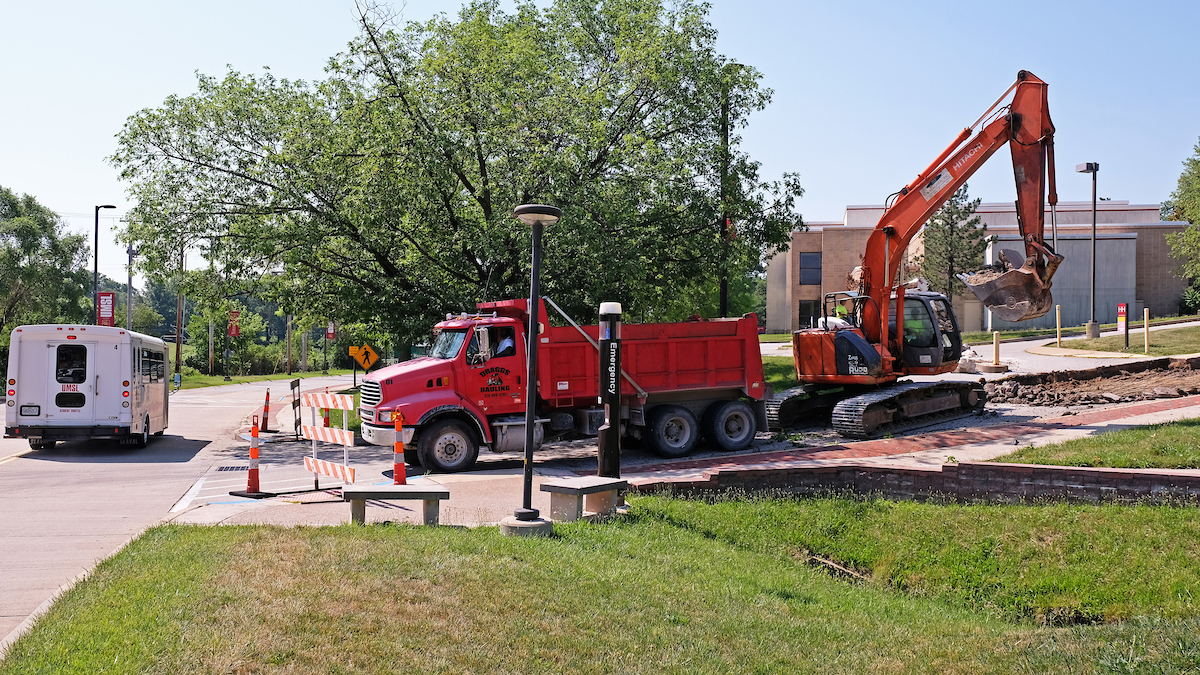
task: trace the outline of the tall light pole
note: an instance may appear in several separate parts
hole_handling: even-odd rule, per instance
[[[1086,338],[1094,339],[1099,337],[1099,328],[1096,318],[1096,273],[1097,251],[1096,237],[1097,229],[1097,215],[1096,211],[1097,195],[1097,175],[1100,164],[1093,162],[1077,164],[1076,170],[1080,173],[1090,173],[1092,177],[1092,219],[1091,242],[1091,271],[1090,294],[1090,319],[1086,326]]]
[[[532,508],[532,471],[535,434],[537,393],[537,350],[539,342],[540,270],[542,251],[541,239],[544,225],[557,223],[563,213],[560,208],[538,204],[527,204],[516,207],[513,216],[532,228],[531,282],[528,307],[529,321],[527,333],[527,357],[524,482],[523,487],[523,507],[515,510],[512,520],[502,524],[502,529],[516,534],[550,534],[552,524],[539,518],[539,512]]]
[[[132,262],[134,257],[140,253],[139,249],[135,248],[130,243],[126,250],[128,255],[127,274],[127,330],[132,331],[132,302],[133,298],[132,287]]]
[[[92,324],[98,324],[98,259],[99,237],[99,210],[104,209],[116,209],[115,205],[98,205],[95,207],[94,260],[93,299],[93,309]]]

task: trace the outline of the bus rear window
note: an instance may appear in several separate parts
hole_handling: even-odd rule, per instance
[[[86,367],[87,359],[87,346],[78,344],[62,344],[57,346],[56,355],[56,382],[67,384],[77,384],[84,383],[87,379]]]

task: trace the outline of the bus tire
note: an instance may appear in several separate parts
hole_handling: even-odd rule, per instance
[[[757,431],[755,414],[749,405],[740,400],[718,401],[709,406],[704,415],[702,426],[703,434],[708,442],[725,451],[737,451],[744,450],[752,444]]]
[[[697,421],[694,415],[684,407],[671,405],[660,405],[651,412],[644,439],[654,453],[665,458],[675,458],[682,457],[690,453],[698,440],[699,432]]]
[[[133,444],[135,448],[141,449],[147,447],[149,435],[149,418],[147,417],[144,421],[142,432],[134,437]]]
[[[457,419],[444,419],[432,423],[429,427],[421,432],[418,444],[418,456],[422,467],[438,472],[447,473],[471,470],[478,456],[479,447],[473,432],[467,425]]]

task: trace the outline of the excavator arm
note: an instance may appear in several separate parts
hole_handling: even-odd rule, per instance
[[[1050,290],[1052,276],[1062,260],[1043,240],[1045,201],[1048,183],[1051,203],[1058,201],[1054,190],[1053,143],[1054,128],[1049,115],[1046,83],[1026,71],[1019,71],[1017,80],[972,127],[966,129],[911,183],[899,191],[893,204],[886,210],[869,239],[863,261],[859,292],[871,298],[874,307],[866,306],[865,329],[869,340],[882,342],[887,333],[887,317],[881,309],[887,306],[896,283],[902,254],[923,224],[1004,144],[1010,145],[1016,182],[1018,224],[1025,243],[1024,259],[1010,260],[1002,271],[998,266],[970,275],[959,275],[985,306],[1009,322],[1041,317],[1052,305]],[[971,130],[990,116],[994,118],[972,137]],[[996,107],[1013,91],[1007,110]]]

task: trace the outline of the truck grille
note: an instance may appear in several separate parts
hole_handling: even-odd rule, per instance
[[[364,379],[360,387],[360,402],[363,407],[374,407],[378,406],[382,399],[382,394],[379,382]]]

